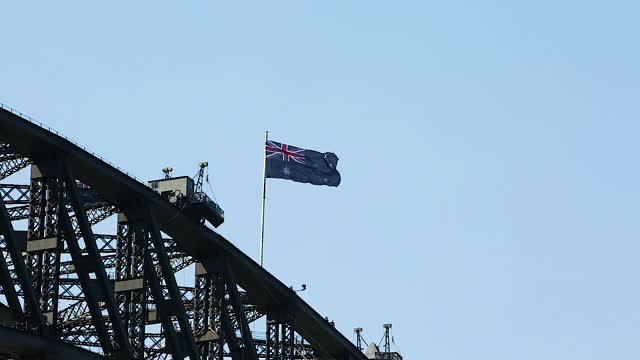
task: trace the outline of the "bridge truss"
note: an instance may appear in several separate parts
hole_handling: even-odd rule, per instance
[[[182,215],[179,210],[138,181],[80,147],[19,113],[0,106],[0,300],[0,359],[84,359],[99,358],[122,359],[270,359],[365,359],[364,355],[328,322],[287,287],[221,236],[198,222]],[[193,286],[179,285],[174,274],[190,266],[195,269]],[[111,234],[96,233],[96,225],[115,216],[118,222]],[[27,184],[6,183],[7,178],[23,169],[31,171]],[[263,336],[257,336],[249,327],[254,322],[265,327]]]

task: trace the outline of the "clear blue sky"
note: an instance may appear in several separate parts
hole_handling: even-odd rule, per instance
[[[255,259],[258,251],[263,131],[268,129],[275,140],[338,154],[343,183],[336,189],[277,180],[268,181],[266,266],[286,284],[310,286],[302,296],[322,314],[329,316],[350,339],[354,327],[363,326],[367,340],[380,340],[383,322],[393,322],[395,340],[407,359],[467,360],[636,359],[640,357],[639,221],[640,47],[639,4],[634,1],[295,1],[108,2],[66,1],[31,3],[6,0],[1,6],[0,100],[32,115],[144,179],[159,178],[163,166],[172,165],[176,174],[194,174],[198,161],[209,160],[215,194],[228,215],[220,232]]]

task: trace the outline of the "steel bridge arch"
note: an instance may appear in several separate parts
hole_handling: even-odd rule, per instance
[[[171,254],[166,251],[161,232],[169,235],[180,249],[197,262],[197,270],[211,295],[222,290],[219,323],[208,325],[217,327],[217,337],[224,335],[225,353],[219,348],[220,355],[237,359],[265,357],[272,359],[306,358],[294,354],[292,348],[287,348],[282,339],[294,339],[296,333],[313,349],[312,359],[367,359],[348,339],[293,291],[222,236],[181,213],[179,209],[164,200],[146,185],[78,145],[24,115],[0,105],[0,140],[3,144],[0,155],[0,180],[30,164],[43,175],[58,179],[49,186],[60,193],[57,223],[71,255],[71,268],[78,272],[79,282],[87,298],[84,311],[91,314],[92,323],[87,325],[111,358],[136,358],[132,337],[117,309],[117,291],[105,278],[105,259],[100,254],[105,249],[96,247],[97,236],[91,229],[91,217],[74,182],[79,181],[94,190],[107,202],[124,214],[122,223],[139,221],[143,226],[144,237],[153,249],[144,254],[145,284],[150,284],[151,292],[157,299],[155,319],[163,325],[167,351],[175,357],[209,359],[198,341],[208,334],[195,334],[186,316],[182,301],[184,297],[171,274]],[[17,258],[19,240],[11,226],[6,207],[0,198],[0,232],[9,243],[3,251],[3,257],[14,264],[12,268],[3,270],[0,261],[0,273],[12,272],[16,288],[22,288],[18,294],[4,285],[4,293],[8,301],[21,295],[23,313],[14,309],[16,319],[29,318],[32,330],[20,331],[0,326],[0,354],[13,351],[14,357],[27,356],[16,351],[16,344],[32,343],[55,349],[68,358],[91,358],[97,355],[59,341],[59,329],[49,325],[52,321],[41,308],[34,304],[34,297],[42,296],[42,288],[33,288],[34,281]],[[264,343],[253,339],[247,325],[246,303],[254,306],[263,315],[267,315],[267,338]],[[27,251],[37,251],[45,239],[27,240]],[[215,304],[208,304],[207,316],[214,312]],[[131,232],[138,231],[129,223]],[[237,285],[245,291],[239,294]],[[147,313],[145,322],[153,316]]]

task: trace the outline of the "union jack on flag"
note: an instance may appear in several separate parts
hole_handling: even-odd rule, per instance
[[[267,140],[265,146],[267,159],[276,158],[280,159],[285,162],[294,161],[300,164],[305,164],[305,154],[304,156],[305,149],[303,149],[288,145],[283,143],[279,143]]]

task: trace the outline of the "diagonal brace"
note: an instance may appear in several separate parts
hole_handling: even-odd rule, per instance
[[[176,308],[176,316],[182,333],[185,338],[185,351],[191,360],[198,360],[200,357],[199,352],[184,306],[170,262],[169,258],[164,247],[164,243],[159,228],[153,215],[147,210],[146,214],[151,240],[154,246],[161,271],[167,286],[170,297],[174,301]]]
[[[235,276],[228,262],[224,261],[225,276],[224,277],[229,294],[231,304],[234,310],[235,316],[239,324],[244,345],[244,351],[249,360],[257,360],[258,358],[255,346],[249,326],[236,284]]]
[[[86,258],[94,265],[94,270],[97,282],[103,296],[100,300],[104,301],[113,329],[114,337],[121,355],[127,355],[131,358],[133,353],[116,304],[113,291],[106,273],[85,209],[80,200],[80,194],[68,163],[63,163],[63,177],[69,200],[76,216],[77,223],[84,241],[87,252]],[[95,311],[100,318],[98,322],[100,327],[104,326],[104,321],[97,305],[97,299],[93,295],[89,286],[89,270],[82,266],[77,266],[78,274],[83,286],[83,291],[90,307],[93,319]],[[75,264],[79,265],[83,258],[75,233],[65,206],[61,205],[62,214],[67,233],[69,249]],[[92,298],[93,305],[88,299]],[[110,342],[107,347],[111,347]]]
[[[146,281],[149,286],[157,307],[157,311],[161,314],[168,314],[170,311],[164,298],[159,278],[154,268],[155,266],[151,257],[151,254],[147,251],[144,255],[144,264],[147,281]],[[160,316],[166,338],[174,359],[183,359],[182,348],[177,338],[177,335],[173,326],[170,316]]]
[[[110,354],[114,351],[107,330],[98,302],[98,298],[91,285],[91,281],[88,270],[85,264],[77,238],[72,226],[68,213],[64,210],[59,213],[59,218],[62,225],[70,253],[74,263],[85,299],[89,307],[93,325],[94,325],[102,348],[105,353]]]
[[[26,307],[30,310],[35,324],[39,329],[41,334],[46,335],[47,331],[46,322],[39,305],[35,290],[32,286],[32,281],[17,243],[16,236],[4,202],[0,198],[0,232],[3,236],[7,247],[6,251],[10,254],[18,280],[22,289]],[[5,266],[4,258],[1,255],[0,257]],[[10,289],[14,289],[12,284]]]

